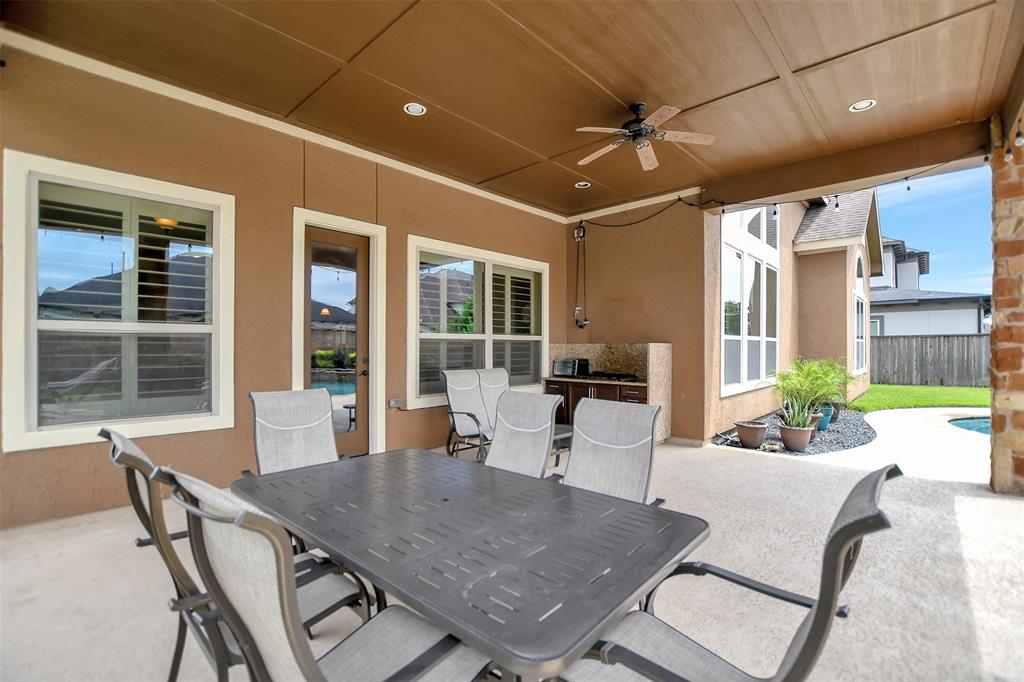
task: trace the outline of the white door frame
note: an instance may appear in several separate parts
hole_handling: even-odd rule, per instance
[[[308,302],[306,298],[305,247],[306,228],[309,226],[369,237],[369,289],[368,293],[369,329],[369,418],[368,450],[371,454],[386,450],[385,354],[386,345],[386,227],[366,222],[298,207],[293,208],[292,277],[292,390],[303,390],[307,359],[305,349],[305,318]]]

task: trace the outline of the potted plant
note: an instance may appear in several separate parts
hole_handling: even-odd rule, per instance
[[[823,431],[827,429],[831,423],[839,422],[841,410],[846,406],[848,398],[848,384],[856,378],[847,370],[845,357],[838,358],[821,361],[834,386],[834,393],[828,397],[827,402],[820,408],[825,415],[819,424],[818,428]]]
[[[747,420],[734,422],[737,434],[743,447],[749,449],[758,449],[764,440],[767,428],[767,422],[754,420]]]
[[[780,427],[780,433],[784,444],[787,449],[794,452],[801,452],[806,449],[816,430],[816,417],[820,420],[823,416],[817,409],[836,393],[833,371],[825,361],[809,360],[799,357],[794,360],[790,369],[778,372],[777,376],[776,389],[783,401],[781,414],[783,423]]]

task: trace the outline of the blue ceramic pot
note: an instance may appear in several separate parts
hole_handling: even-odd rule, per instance
[[[825,405],[820,408],[820,412],[824,415],[818,424],[818,431],[825,431],[830,423],[834,412],[834,407],[831,405]]]

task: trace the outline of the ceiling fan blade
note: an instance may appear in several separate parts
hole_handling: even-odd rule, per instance
[[[714,135],[679,131],[658,131],[655,135],[656,139],[674,142],[704,145],[711,145],[716,139]]]
[[[623,129],[600,127],[582,127],[575,130],[578,132],[589,132],[613,134],[625,134],[627,131]]]
[[[649,171],[658,167],[659,163],[652,146],[649,141],[643,140],[635,144],[637,153],[639,157],[642,166],[645,171]]]
[[[618,140],[599,149],[593,153],[582,159],[577,162],[577,165],[585,165],[620,146],[625,143],[625,140]]]
[[[661,124],[680,113],[682,109],[668,105],[664,105],[657,110],[643,121],[644,125],[656,128]]]
[[[654,135],[655,139],[663,139],[668,142],[684,142],[687,144],[712,144],[715,140],[715,136],[702,133],[689,133],[678,130],[658,130]]]

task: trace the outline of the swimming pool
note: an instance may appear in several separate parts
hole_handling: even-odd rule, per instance
[[[952,419],[950,423],[957,427],[976,432],[986,434],[991,434],[991,417],[972,417]]]
[[[311,383],[311,389],[326,388],[331,395],[347,395],[356,393],[356,386],[354,382],[337,382],[315,381]]]

